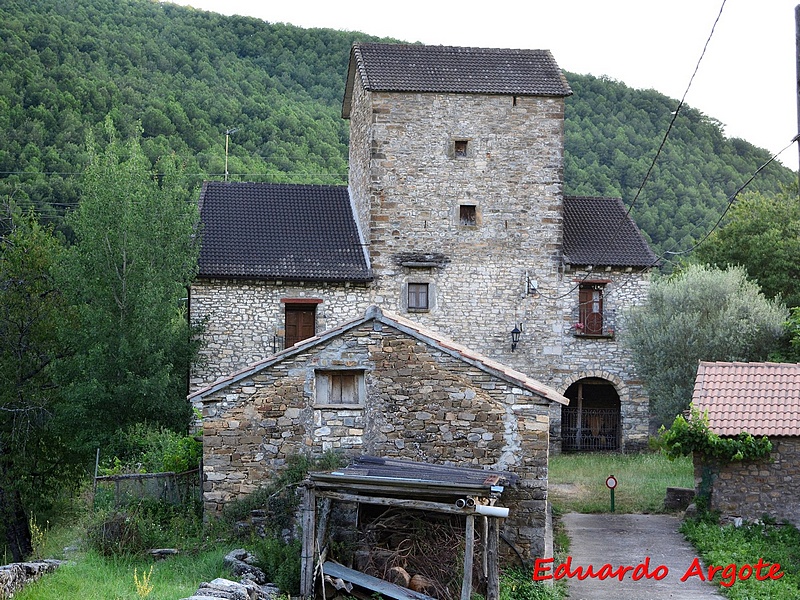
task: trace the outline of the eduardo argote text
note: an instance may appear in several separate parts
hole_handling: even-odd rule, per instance
[[[536,558],[532,578],[536,581],[556,580],[575,578],[582,580],[589,578],[598,580],[615,579],[621,581],[628,575],[634,581],[664,579],[669,573],[669,568],[665,565],[651,565],[651,558],[647,557],[637,565],[618,565],[604,564],[598,568],[592,565],[584,566],[573,566],[572,557],[568,556],[565,561],[554,566],[554,558]],[[695,558],[683,574],[680,580],[684,582],[691,578],[696,577],[703,581],[711,581],[718,575],[720,586],[731,587],[737,580],[742,581],[754,577],[760,581],[780,579],[784,575],[779,563],[768,563],[761,558],[754,564],[730,564],[723,566],[710,565],[704,570],[699,558]]]

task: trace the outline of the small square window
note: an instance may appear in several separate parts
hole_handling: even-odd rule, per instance
[[[454,153],[455,157],[467,157],[468,141],[466,140],[456,140],[454,143]]]
[[[414,310],[429,310],[429,284],[425,283],[408,283],[408,308]]]
[[[477,226],[477,213],[475,205],[460,205],[459,209],[459,213],[460,225],[465,226]]]
[[[335,370],[331,371],[316,371],[316,405],[362,405],[363,389],[363,371],[357,370]]]

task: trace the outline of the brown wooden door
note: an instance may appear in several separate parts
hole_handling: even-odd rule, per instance
[[[582,286],[579,291],[580,321],[584,325],[583,333],[586,335],[602,335],[603,331],[603,303],[602,288],[598,286],[584,287]]]
[[[297,305],[295,306],[286,306],[285,313],[285,347],[289,347],[300,341],[315,336],[315,319],[316,305]]]

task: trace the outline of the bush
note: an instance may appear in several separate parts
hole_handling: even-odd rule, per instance
[[[140,554],[149,549],[160,547],[186,547],[200,542],[203,533],[202,506],[199,501],[191,502],[184,505],[175,505],[153,500],[142,500],[126,507],[105,512],[99,512],[88,528],[87,535],[89,546],[105,556],[119,556]]]
[[[132,473],[183,472],[198,468],[202,457],[202,443],[193,436],[185,436],[164,428],[155,429],[140,423],[118,433],[107,451],[111,451],[112,457],[105,462],[101,472],[105,475]]]
[[[285,593],[292,595],[299,594],[300,575],[301,569],[301,541],[293,540],[287,543],[277,538],[259,538],[253,544],[253,550],[257,558],[257,566],[263,570],[269,581],[274,583]]]

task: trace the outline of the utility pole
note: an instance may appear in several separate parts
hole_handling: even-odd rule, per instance
[[[800,5],[796,5],[795,10],[796,32],[796,81],[797,105],[798,127],[798,136],[794,137],[796,141],[800,135]],[[800,191],[800,169],[798,169],[798,179],[799,193]],[[800,143],[798,143],[798,155],[800,158]]]
[[[233,128],[225,130],[225,168],[224,181],[227,182],[228,180],[228,156],[229,140],[229,136],[234,133],[239,129],[237,128]],[[800,107],[798,110],[800,111]]]

